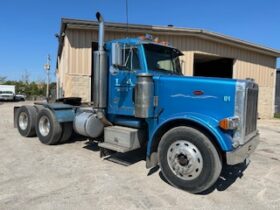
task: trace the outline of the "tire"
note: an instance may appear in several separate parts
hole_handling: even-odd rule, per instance
[[[36,136],[35,126],[36,122],[36,114],[37,116],[36,109],[32,106],[22,106],[17,110],[16,121],[17,128],[20,134],[25,137],[32,137]]]
[[[34,105],[35,108],[37,113],[39,113],[43,108],[44,110],[44,106],[42,105]],[[37,119],[37,118],[36,117],[36,119]]]
[[[199,193],[208,189],[216,182],[220,175],[222,167],[221,159],[215,147],[206,135],[191,127],[181,126],[170,130],[163,135],[158,147],[159,163],[163,174],[166,179],[171,185],[192,193]]]
[[[51,110],[46,108],[43,108],[38,114],[36,124],[36,132],[39,139],[43,144],[49,145],[53,145],[58,143],[62,135],[62,127],[60,123],[56,120],[55,116]]]
[[[73,131],[73,127],[72,123],[63,123],[62,126],[62,135],[59,141],[60,145],[61,144],[68,142],[68,140],[69,140],[71,136]]]

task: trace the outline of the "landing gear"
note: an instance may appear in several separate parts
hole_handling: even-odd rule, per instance
[[[192,193],[197,193],[205,191],[213,185],[217,180],[220,174],[222,168],[222,164],[218,152],[208,137],[201,132],[191,127],[181,126],[169,130],[161,139],[158,150],[160,166],[163,174],[170,184]]]

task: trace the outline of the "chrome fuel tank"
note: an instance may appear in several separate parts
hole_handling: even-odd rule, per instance
[[[78,113],[75,117],[73,123],[73,125],[75,132],[81,135],[89,137],[95,138],[101,135],[104,129],[104,124],[98,118],[96,113],[89,111],[83,111],[85,112]]]

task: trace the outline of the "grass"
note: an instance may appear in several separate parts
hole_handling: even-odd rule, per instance
[[[274,118],[276,118],[280,119],[280,113],[275,113],[274,116]]]

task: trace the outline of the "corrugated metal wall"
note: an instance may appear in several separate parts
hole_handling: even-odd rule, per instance
[[[185,56],[182,56],[183,64],[183,71],[185,75],[193,76],[193,59],[195,53],[206,54],[230,58],[234,58],[235,62],[233,68],[233,77],[239,79],[254,78],[259,85],[260,89],[259,106],[259,112],[261,117],[265,118],[269,118],[273,116],[274,110],[275,81],[276,75],[276,58],[244,49],[239,48],[196,37],[186,36],[163,35],[159,35],[160,40],[164,40],[169,42],[175,47],[183,51]],[[59,61],[58,73],[65,97],[70,96],[82,96],[85,102],[90,100],[91,63],[92,55],[91,50],[92,42],[97,41],[98,36],[97,31],[89,30],[67,29],[65,35],[64,45],[61,57]],[[105,40],[108,40],[125,37],[127,36],[126,32],[105,32]],[[144,34],[129,33],[129,37],[137,37]],[[76,79],[80,81],[76,84],[86,83],[82,86],[78,87],[74,84]]]
[[[275,98],[275,106],[276,104],[275,108],[275,111],[276,113],[280,113],[280,70],[277,71],[276,80],[276,89],[275,93],[276,91]]]

